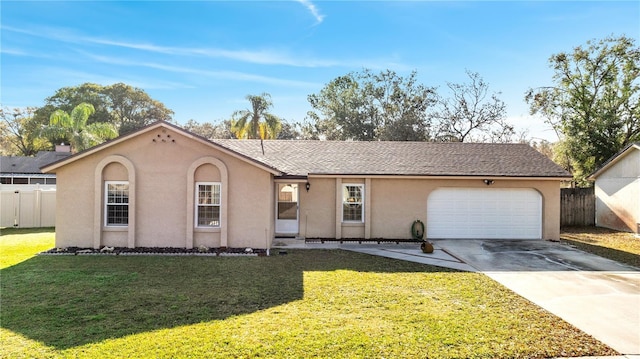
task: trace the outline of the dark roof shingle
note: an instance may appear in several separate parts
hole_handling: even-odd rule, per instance
[[[305,176],[309,174],[344,175],[403,175],[426,176],[490,176],[513,177],[570,177],[570,174],[527,144],[453,143],[403,142],[319,141],[264,140],[262,146],[260,140],[215,140],[211,141],[221,146],[281,171],[286,175],[295,176]]]
[[[71,156],[71,153],[67,152],[43,151],[39,151],[35,157],[19,156],[1,156],[0,161],[0,173],[29,174],[39,174],[43,172],[39,169],[42,167],[52,163]]]

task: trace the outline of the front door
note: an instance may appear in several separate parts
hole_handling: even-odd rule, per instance
[[[281,234],[298,234],[298,184],[291,184],[277,183],[277,191],[276,226],[276,233]]]

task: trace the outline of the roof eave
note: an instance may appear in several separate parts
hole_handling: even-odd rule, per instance
[[[373,178],[397,178],[436,179],[467,179],[520,180],[546,180],[561,181],[570,180],[574,177],[565,175],[528,175],[524,176],[504,175],[477,175],[473,174],[465,175],[439,174],[382,174],[360,173],[309,173],[307,177],[324,178],[336,178],[340,177],[345,178],[364,178],[368,177]]]
[[[47,173],[33,173],[13,172],[2,172],[1,174],[0,172],[0,177],[39,177],[37,178],[46,177],[48,178],[55,177],[55,174]]]
[[[602,166],[587,177],[587,180],[595,181],[597,177],[607,170],[626,156],[633,150],[640,150],[640,143],[635,142],[630,144],[618,153],[605,162]]]

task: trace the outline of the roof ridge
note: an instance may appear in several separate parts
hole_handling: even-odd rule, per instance
[[[452,142],[430,141],[401,141],[381,140],[383,141],[375,140],[371,141],[351,140],[329,140],[307,139],[245,139],[223,138],[213,138],[208,140],[212,142],[221,141],[240,142],[244,141],[249,142],[256,142],[261,141],[265,142],[302,143],[332,143],[369,144],[382,143],[387,144],[391,143],[396,144],[425,144],[448,145],[472,145],[495,146],[513,146],[518,145],[531,147],[528,143],[512,142],[464,142]]]

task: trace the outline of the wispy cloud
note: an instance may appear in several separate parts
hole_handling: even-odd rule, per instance
[[[85,56],[94,61],[114,65],[124,66],[141,67],[175,73],[190,74],[204,77],[262,83],[276,85],[304,88],[314,88],[320,86],[317,83],[285,79],[266,76],[252,74],[243,72],[226,70],[222,71],[203,70],[196,68],[168,65],[152,62],[147,62],[133,61],[81,52]]]
[[[286,51],[269,49],[249,50],[232,50],[216,48],[199,48],[164,46],[149,43],[122,41],[103,38],[79,35],[62,29],[54,28],[44,28],[37,30],[30,30],[2,25],[0,29],[23,34],[62,42],[78,44],[90,44],[117,47],[162,54],[181,56],[199,56],[213,58],[220,58],[262,65],[282,65],[296,67],[330,67],[343,65],[341,61],[311,58],[304,58],[299,55],[294,56]]]
[[[117,40],[99,37],[81,35],[65,29],[46,27],[31,29],[18,28],[4,25],[0,25],[0,29],[40,38],[79,45],[97,45],[115,47],[166,55],[224,59],[259,65],[266,65],[287,66],[305,68],[326,68],[333,67],[383,69],[390,67],[401,71],[408,68],[394,59],[334,59],[318,58],[311,56],[305,56],[299,52],[295,54],[283,49],[263,49],[253,50],[249,49],[233,50],[209,47],[189,47],[163,46],[146,42],[137,42]]]
[[[322,23],[324,19],[325,16],[321,14],[316,6],[311,1],[307,0],[294,0],[300,3],[307,8],[308,11],[313,15],[316,20],[316,25]]]
[[[285,51],[280,51],[268,49],[260,50],[230,50],[215,48],[198,48],[180,47],[160,46],[152,44],[109,40],[100,38],[84,37],[83,41],[90,43],[118,47],[170,55],[187,56],[198,56],[212,58],[219,58],[263,65],[283,65],[295,67],[329,67],[341,65],[339,61],[309,58],[303,58],[299,56],[293,56]]]
[[[18,56],[28,56],[28,53],[24,51],[17,49],[13,49],[4,47],[0,49],[0,53],[2,54]]]
[[[151,78],[140,75],[132,74],[121,74],[117,75],[107,74],[101,74],[95,71],[88,71],[56,66],[37,67],[25,75],[24,81],[28,82],[36,83],[39,89],[44,89],[59,88],[67,86],[73,86],[83,83],[113,84],[121,82],[129,85],[147,90],[153,89],[158,90],[185,89],[192,88],[194,86],[180,82],[162,80],[155,78]],[[44,91],[42,98],[49,95]]]

